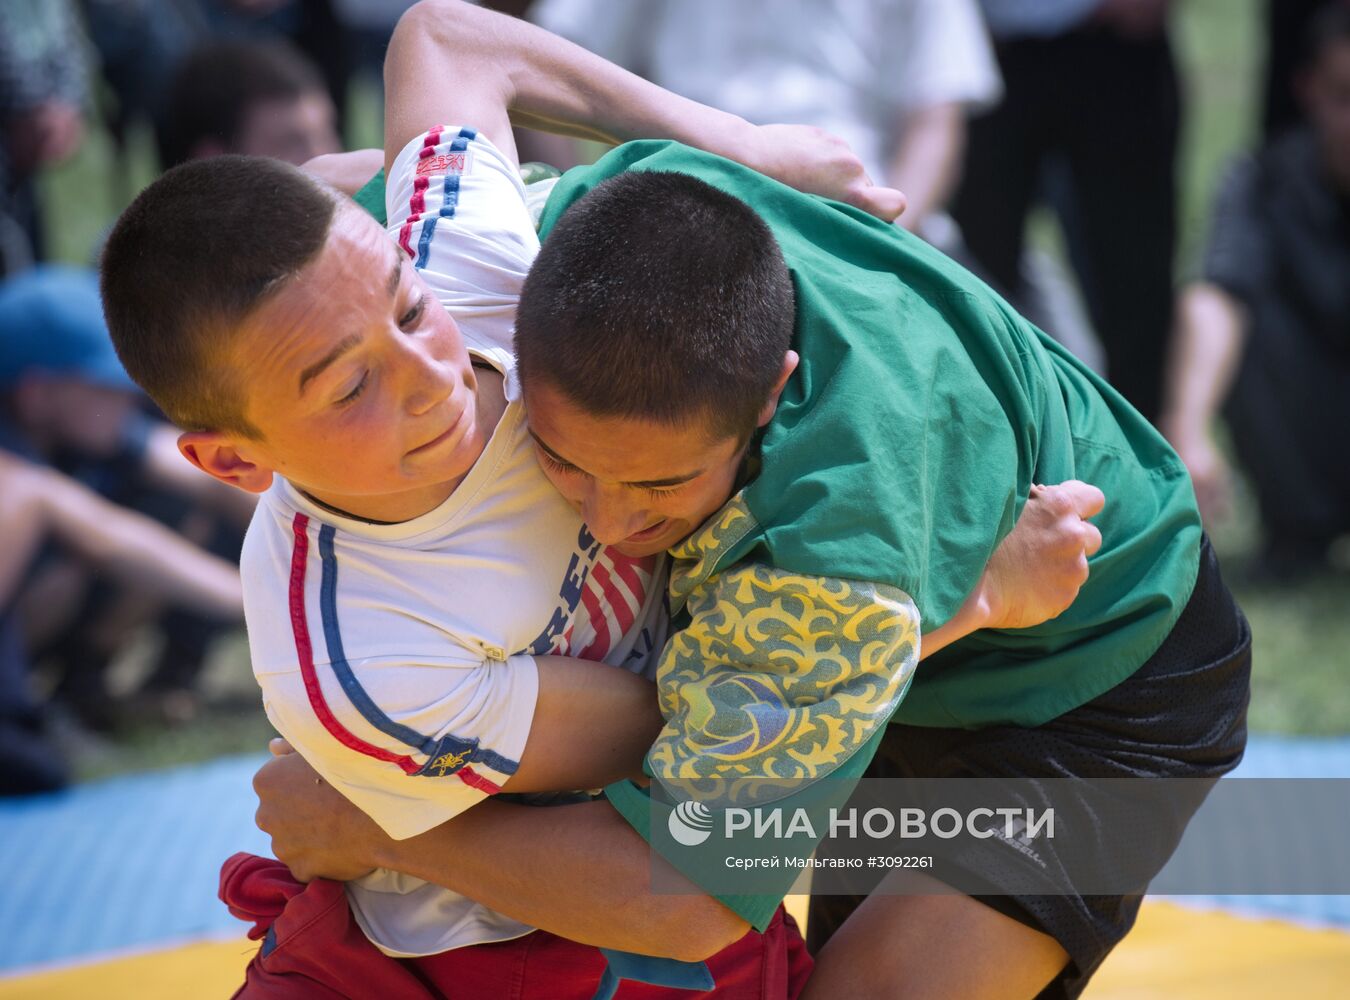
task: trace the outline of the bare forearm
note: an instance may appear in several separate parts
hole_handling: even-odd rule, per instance
[[[651,878],[648,847],[638,834],[605,801],[550,808],[525,807],[489,800],[424,835],[403,841],[385,840],[374,860],[381,866],[445,886],[510,917],[583,943],[672,958],[698,961],[742,936],[748,926],[720,904],[690,886],[688,894],[653,894],[648,888]]]
[[[451,0],[425,0],[405,16],[399,30],[417,34],[460,68],[457,76],[497,80],[501,98],[515,123],[551,132],[616,144],[634,138],[658,136],[691,142],[727,156],[737,151],[752,131],[744,120],[672,94],[567,41],[525,22]]]
[[[404,15],[392,37],[385,65],[386,101],[385,153],[387,167],[408,142],[440,123],[470,124],[483,133],[510,159],[516,156],[511,124],[612,143],[641,138],[675,139],[737,161],[800,190],[839,199],[889,221],[905,208],[902,192],[873,186],[853,152],[836,136],[803,126],[753,126],[744,120],[671,93],[531,24],[451,0],[424,0]]]
[[[954,616],[940,627],[922,634],[919,660],[923,660],[944,648],[989,625],[990,619],[989,610],[982,586],[978,586],[968,597]]]
[[[928,214],[945,206],[957,183],[965,141],[964,111],[960,104],[950,103],[925,108],[915,113],[907,125],[899,146],[891,162],[885,182],[906,192],[910,206],[899,221],[906,229],[915,230]]]
[[[369,148],[346,152],[321,155],[306,162],[301,169],[349,196],[355,195],[384,164],[384,152],[379,149]]]
[[[1177,306],[1177,321],[1167,382],[1167,392],[1162,423],[1169,438],[1206,433],[1232,387],[1241,360],[1246,334],[1246,316],[1242,306],[1222,289],[1207,283],[1198,283],[1185,290]]]
[[[519,768],[504,787],[510,792],[562,791],[580,788],[599,788],[621,779],[640,776],[643,758],[662,727],[655,684],[623,669],[567,657],[538,657],[539,691],[528,740]]]
[[[951,620],[922,636],[922,659],[982,628],[1019,629],[1038,625],[1059,615],[1072,604],[1089,575],[1088,558],[1100,550],[1101,534],[1088,520],[1101,512],[1107,500],[1098,488],[1076,480],[1051,486],[1033,485],[1011,532],[1000,541],[975,586]]]
[[[237,568],[202,550],[153,520],[111,503],[70,480],[52,474],[44,496],[48,525],[55,536],[77,553],[154,596],[228,620],[242,620],[242,589]]]

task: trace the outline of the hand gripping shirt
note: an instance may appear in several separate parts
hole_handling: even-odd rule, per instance
[[[984,284],[919,239],[847,206],[797,192],[731,162],[669,142],[630,143],[559,181],[540,221],[544,235],[567,207],[602,181],[627,169],[689,173],[747,202],[772,228],[793,275],[797,310],[793,347],[802,358],[758,444],[760,468],[752,481],[674,554],[673,587],[688,592],[691,621],[664,650],[657,677],[668,725],[647,766],[673,797],[720,796],[745,772],[726,748],[748,729],[765,746],[765,722],[790,724],[792,703],[763,690],[733,696],[722,675],[753,676],[773,653],[763,646],[793,642],[792,625],[762,625],[779,580],[820,596],[797,605],[797,618],[829,606],[823,596],[847,587],[851,600],[893,617],[877,634],[900,684],[871,698],[877,715],[904,694],[894,720],[933,727],[1036,726],[1112,688],[1145,662],[1172,629],[1196,580],[1201,529],[1190,482],[1178,458],[1157,432],[1112,389],[1016,313]],[[904,688],[910,628],[901,609],[909,600],[929,630],[947,622],[971,592],[998,543],[1010,531],[1033,483],[1056,483],[1074,477],[1102,488],[1108,506],[1095,520],[1104,539],[1078,600],[1058,618],[1028,630],[979,632],[927,659]],[[845,750],[799,766],[803,782],[860,775],[879,736],[860,726]],[[610,799],[649,840],[653,812],[647,795],[629,782],[608,789]],[[846,609],[821,616],[861,675],[868,669]],[[722,898],[758,927],[773,913],[767,899]],[[828,640],[816,634],[804,662],[818,659]],[[759,755],[758,775],[772,777],[769,754]]]
[[[388,191],[389,231],[454,318],[472,352],[503,372],[507,407],[478,461],[444,504],[410,521],[385,526],[347,518],[320,507],[281,478],[261,500],[244,546],[245,606],[253,664],[270,720],[321,775],[396,839],[411,837],[442,823],[499,790],[516,768],[533,719],[540,655],[564,654],[642,670],[665,636],[663,559],[631,559],[598,544],[539,470],[528,434],[508,351],[519,290],[538,245],[516,169],[491,144],[468,129],[440,129],[414,141],[397,157]],[[531,929],[434,884],[379,870],[347,886],[353,914],[370,939],[389,955],[418,955],[527,934]]]

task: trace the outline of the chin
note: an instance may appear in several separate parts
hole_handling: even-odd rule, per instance
[[[658,554],[663,552],[678,540],[658,538],[651,541],[640,543],[631,543],[623,542],[614,544],[609,547],[630,558],[641,558]]]

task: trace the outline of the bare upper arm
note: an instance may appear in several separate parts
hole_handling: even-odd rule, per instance
[[[512,19],[454,0],[423,0],[403,15],[389,45],[385,65],[385,171],[408,142],[434,126],[445,124],[469,125],[485,136],[514,163],[518,162],[508,110],[510,90],[510,68],[490,56],[495,32],[511,29]]]

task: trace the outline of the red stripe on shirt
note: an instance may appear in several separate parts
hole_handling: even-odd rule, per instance
[[[395,754],[361,740],[342,726],[332,713],[324,698],[315,668],[305,608],[305,581],[309,543],[307,531],[308,516],[297,513],[293,521],[294,542],[289,589],[289,608],[298,658],[307,694],[312,708],[326,730],[343,745],[362,754],[397,765],[407,774],[415,774],[422,767],[408,756]]]
[[[605,567],[598,562],[593,567],[591,578],[598,583],[618,623],[620,635],[626,634],[633,624],[635,616],[632,604],[626,595],[621,592]]]
[[[627,586],[635,598],[639,606],[646,600],[646,587],[638,570],[639,565],[650,578],[655,561],[655,556],[637,557],[626,556],[613,549],[607,549],[606,554],[616,574]]]
[[[593,641],[576,655],[583,659],[600,660],[607,654],[610,647],[609,624],[599,600],[590,587],[585,587],[582,592],[582,600],[596,633]]]
[[[468,765],[454,773],[466,784],[489,795],[496,794],[501,790],[499,786],[475,772]]]
[[[414,179],[413,193],[409,205],[409,215],[400,229],[399,246],[412,258],[417,254],[412,246],[411,237],[412,228],[421,219],[421,214],[425,209],[425,195],[429,182],[429,177],[421,176]],[[423,145],[418,154],[418,159],[424,159],[434,154],[435,148],[439,144],[442,128],[438,127],[429,131],[424,138]]]

